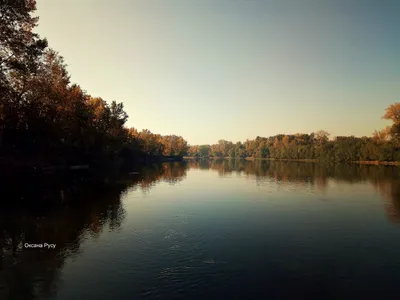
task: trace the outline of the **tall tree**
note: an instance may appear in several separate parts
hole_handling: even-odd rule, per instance
[[[391,130],[391,129],[388,125],[387,127],[379,131],[374,131],[372,138],[376,143],[381,144],[382,144],[390,140]]]
[[[20,84],[13,84],[14,78],[26,78],[36,72],[40,63],[40,57],[43,51],[47,46],[47,40],[39,38],[38,34],[32,32],[33,28],[37,25],[37,18],[30,16],[36,9],[36,2],[32,0],[1,0],[0,3],[0,100],[0,144],[2,143],[6,129],[10,123],[15,127],[18,122],[18,116],[19,106],[21,99],[21,91],[13,89],[17,87],[21,90],[26,80],[20,80]]]
[[[400,124],[400,102],[395,102],[397,103],[392,104],[385,109],[386,112],[385,113],[382,118],[384,119],[391,120],[392,120],[394,124]]]
[[[392,104],[386,108],[385,113],[382,117],[382,118],[387,120],[391,120],[393,123],[390,129],[390,134],[396,146],[399,147],[400,145],[400,102],[395,102],[397,103]]]
[[[38,18],[31,15],[36,9],[36,1],[32,0],[1,0],[0,4],[0,82],[3,83],[6,81],[10,71],[15,70],[27,73],[35,72],[39,63],[37,59],[41,55],[43,50],[47,47],[47,41],[39,37],[37,33],[32,32],[33,28],[37,26]]]

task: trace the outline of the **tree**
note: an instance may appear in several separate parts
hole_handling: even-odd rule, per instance
[[[392,140],[394,144],[397,148],[400,148],[400,124],[393,124],[390,129],[390,135]]]
[[[323,130],[318,130],[320,131],[315,132],[314,137],[315,143],[320,146],[327,142],[329,139],[330,134],[327,132]]]
[[[219,144],[214,144],[210,146],[210,151],[212,156],[217,157],[222,157],[223,155],[221,149],[221,145]]]
[[[210,154],[210,146],[208,145],[201,145],[199,148],[199,153],[200,157],[208,157]]]
[[[266,142],[260,142],[259,146],[258,147],[256,157],[260,158],[264,158],[269,157],[270,153],[269,154],[269,150],[266,144]]]
[[[377,132],[377,137],[381,139],[383,137],[387,138],[385,135],[387,131],[388,131],[393,141],[395,146],[398,147],[400,146],[400,102],[396,102],[396,103],[390,105],[385,109],[385,113],[382,117],[383,119],[390,120],[394,123],[392,125],[389,130],[387,128],[380,132]]]
[[[7,114],[13,110],[19,95],[13,88],[13,78],[25,78],[35,73],[40,63],[40,57],[43,51],[47,46],[47,40],[38,38],[40,37],[31,31],[37,24],[37,18],[33,18],[30,14],[36,10],[36,3],[32,0],[1,0],[0,5],[0,98],[0,110],[3,130],[6,122]],[[23,80],[21,80],[21,85],[23,85]]]
[[[42,53],[47,46],[47,40],[39,38],[37,34],[32,32],[33,28],[37,25],[37,18],[32,18],[31,13],[36,10],[36,3],[32,0],[1,0],[0,3],[0,102],[0,144],[10,137],[18,127],[19,119],[20,102],[22,95],[21,91],[25,89],[25,85],[28,78],[37,71]]]
[[[92,97],[77,84],[70,85],[69,75],[63,57],[53,50],[47,47],[47,41],[31,31],[36,25],[38,19],[30,15],[37,8],[34,0],[0,0],[0,140],[2,155],[7,152],[11,157],[22,155],[35,163],[45,161],[52,163],[59,160],[69,163],[91,162],[95,160],[100,162],[115,158],[123,153],[123,157],[132,157],[131,153],[141,156],[145,153],[149,155],[184,155],[187,150],[187,143],[180,135],[162,136],[146,130],[139,132],[133,128],[129,129],[125,127],[128,116],[122,103],[114,101],[109,103],[99,97]]]
[[[199,157],[200,155],[199,150],[199,146],[195,145],[196,146],[190,146],[188,149],[188,155],[194,157]]]
[[[358,139],[353,136],[348,137],[344,136],[343,136],[336,137],[335,142],[334,150],[335,152],[335,157],[337,161],[355,161],[359,160],[359,152],[357,148],[358,145],[357,140]]]
[[[30,16],[36,9],[36,1],[32,0],[1,0],[0,5],[0,80],[1,84],[6,83],[10,71],[15,70],[29,74],[34,73],[39,65],[38,59],[41,55],[43,50],[47,47],[47,40],[39,38],[38,34],[32,32],[33,28],[37,26],[38,18]]]
[[[397,103],[392,104],[385,109],[386,112],[385,113],[382,117],[383,119],[390,120],[395,124],[400,124],[400,102],[395,102]]]
[[[372,137],[373,141],[374,141],[379,144],[382,144],[390,140],[391,132],[391,127],[387,126],[387,127],[379,131],[377,131],[375,130]]]

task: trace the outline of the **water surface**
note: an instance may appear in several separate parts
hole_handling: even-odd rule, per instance
[[[0,223],[2,255],[0,277],[0,299],[9,299],[263,299],[299,298],[338,299],[372,297],[382,298],[398,295],[400,288],[400,168],[388,166],[330,165],[297,162],[239,161],[202,161],[185,163],[167,163],[142,169],[140,173],[114,184],[56,188],[54,193],[38,192],[32,193],[32,201],[46,197],[59,204],[54,209],[3,209]],[[27,243],[56,243],[56,249],[28,249],[23,246]]]

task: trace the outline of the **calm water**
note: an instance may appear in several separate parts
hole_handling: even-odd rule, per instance
[[[311,299],[357,299],[398,297],[400,290],[400,168],[386,166],[330,165],[289,162],[203,161],[184,164],[169,163],[140,170],[140,175],[133,175],[112,185],[53,186],[53,188],[38,188],[22,182],[10,195],[10,187],[1,200],[28,197],[32,202],[46,199],[58,204],[54,207],[32,205],[29,209],[2,209],[0,225],[0,244],[2,251],[0,270],[0,299],[223,299]],[[55,249],[28,249],[25,244],[56,243]]]

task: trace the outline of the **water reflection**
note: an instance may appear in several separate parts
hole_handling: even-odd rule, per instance
[[[167,182],[173,186],[186,178],[186,173],[188,166],[186,162],[170,162],[172,163],[156,164],[142,168],[140,174],[142,175],[137,185],[142,191],[147,192],[154,186],[159,182]]]
[[[376,189],[381,195],[384,202],[385,211],[387,216],[390,221],[400,224],[400,180],[393,180],[387,179],[385,180],[375,180],[371,181],[373,185]]]
[[[310,184],[311,188],[323,193],[327,187],[329,180],[333,181],[337,183],[346,183],[350,184],[362,182],[367,182],[373,185],[384,201],[385,209],[388,219],[393,222],[400,224],[400,168],[396,166],[383,166],[351,164],[317,163],[285,161],[274,161],[256,160],[252,161],[240,160],[199,160],[197,161],[190,161],[190,168],[205,170],[206,169],[216,170],[221,177],[228,176],[233,174],[250,176],[254,177],[257,185],[263,185],[269,181],[264,179],[274,180],[277,183],[286,185],[293,184],[301,185]]]
[[[65,180],[47,179],[48,183],[39,182],[3,182],[0,187],[4,196],[2,200],[4,209],[0,212],[0,299],[34,299],[51,297],[56,293],[59,273],[67,258],[76,256],[81,250],[80,246],[87,237],[95,238],[104,231],[114,231],[120,229],[126,214],[121,198],[128,189],[140,187],[144,192],[149,189],[154,183],[162,180],[174,184],[185,178],[187,164],[167,163],[161,165],[153,165],[142,169],[136,174],[121,177],[114,183],[107,183],[91,182],[88,178],[76,180]],[[52,243],[57,245],[54,250],[25,248],[25,243],[34,244]]]
[[[2,200],[4,209],[0,212],[0,299],[26,299],[47,298],[56,295],[60,279],[60,273],[68,257],[73,258],[83,252],[82,243],[89,238],[95,239],[105,232],[119,230],[127,217],[122,198],[127,191],[139,189],[146,193],[158,182],[166,182],[174,186],[184,180],[188,169],[215,170],[221,177],[238,176],[252,177],[257,185],[262,185],[272,181],[281,185],[307,185],[323,193],[332,181],[353,184],[360,182],[370,182],[382,196],[386,213],[389,220],[400,224],[400,167],[383,166],[332,164],[321,164],[297,162],[254,161],[236,160],[224,160],[214,161],[204,160],[185,163],[171,163],[157,164],[143,168],[136,173],[118,178],[115,183],[101,184],[85,179],[60,181],[53,179],[46,182],[2,182],[0,187],[3,192]],[[24,248],[25,243],[41,244],[48,242],[57,244],[56,250],[30,249]]]

